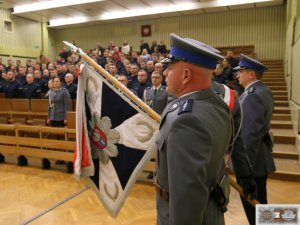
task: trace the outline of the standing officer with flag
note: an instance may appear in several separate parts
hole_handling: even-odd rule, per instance
[[[276,170],[272,154],[272,142],[269,134],[270,124],[273,112],[274,102],[272,93],[261,80],[261,79],[266,68],[262,63],[245,55],[241,54],[240,62],[239,66],[234,69],[239,69],[237,77],[240,85],[242,85],[245,89],[243,93],[240,97],[240,101],[243,112],[243,117],[241,131],[242,140],[251,164],[252,166],[253,176],[257,186],[257,200],[262,204],[267,204],[267,194],[266,183],[268,174]],[[255,225],[255,208],[246,201],[247,200],[241,199],[250,225]],[[239,179],[237,179],[238,183],[244,183]]]
[[[170,64],[165,73],[167,80],[167,93],[173,95],[178,98],[168,104],[162,114],[160,128],[156,141],[158,150],[155,179],[157,195],[157,225],[192,225],[209,224],[220,225],[224,224],[223,206],[220,199],[216,197],[214,187],[223,175],[224,169],[224,155],[228,146],[231,134],[231,117],[228,107],[220,97],[211,89],[211,76],[216,65],[221,56],[215,53],[212,47],[192,39],[183,38],[171,33],[171,53],[162,63]],[[218,141],[214,140],[217,135]]]

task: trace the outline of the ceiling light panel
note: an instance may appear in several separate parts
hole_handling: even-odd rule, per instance
[[[165,6],[146,7],[137,9],[130,9],[128,10],[124,7],[129,8],[129,5],[126,4],[128,0],[124,0],[125,4],[120,3],[121,0],[115,0],[113,1],[105,1],[101,2],[101,7],[107,12],[103,13],[99,12],[99,14],[94,16],[85,16],[75,17],[68,19],[60,19],[50,20],[50,26],[58,26],[89,22],[110,20],[134,17],[144,17],[148,15],[154,15],[158,14],[162,15],[168,13],[190,11],[202,9],[209,11],[220,11],[216,8],[220,7],[220,10],[223,10],[223,7],[232,6],[232,7],[241,5],[246,4],[250,4],[262,2],[271,2],[272,0],[234,0],[221,0],[194,2],[194,0],[190,1],[176,0],[168,1],[170,2],[179,3],[177,4],[169,4]],[[185,2],[180,4],[179,2]],[[140,5],[141,8],[141,4],[136,4]]]
[[[70,6],[75,5],[85,4],[95,2],[105,1],[103,0],[74,0],[70,1],[62,0],[53,0],[51,1],[46,1],[31,3],[32,4],[17,5],[13,8],[14,12],[14,14],[29,12],[43,10],[57,8]]]

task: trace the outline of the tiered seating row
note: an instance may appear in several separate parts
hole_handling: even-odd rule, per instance
[[[46,121],[48,113],[48,99],[12,99],[0,98],[0,103],[1,107],[0,112],[0,123],[17,123],[37,125],[46,125]],[[76,102],[75,100],[72,104],[71,110],[75,109]]]
[[[75,129],[63,128],[58,128],[43,126],[37,126],[18,124],[0,124],[0,153],[4,155],[8,154],[17,155],[23,155],[27,157],[40,158],[45,158],[49,159],[58,160],[72,161],[74,156],[75,143],[77,143],[73,140],[69,140],[69,135],[73,135],[77,132]]]
[[[221,53],[221,55],[226,56],[228,50],[232,50],[234,52],[235,56],[239,56],[242,53],[249,56],[254,57],[255,57],[255,46],[253,45],[243,45],[241,46],[230,46],[216,47]]]

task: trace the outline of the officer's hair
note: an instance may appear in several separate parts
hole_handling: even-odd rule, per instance
[[[69,76],[73,78],[74,78],[73,74],[69,73],[68,73],[64,76],[67,77],[65,76]]]
[[[147,74],[146,70],[142,69],[141,69],[137,72],[142,72]]]
[[[153,71],[151,75],[156,74],[160,76],[161,78],[162,76],[162,74],[161,73],[157,71]]]
[[[52,80],[56,79],[54,78],[59,78],[59,79],[61,78],[57,75],[53,77]]]
[[[256,71],[254,71],[257,79],[260,80],[262,79],[263,75],[263,73],[260,73]]]
[[[118,78],[123,77],[127,79],[127,76],[123,75],[125,74],[122,74],[118,75]]]

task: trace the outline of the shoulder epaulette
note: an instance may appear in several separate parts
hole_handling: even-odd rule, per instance
[[[182,102],[178,111],[178,115],[182,114],[183,113],[192,112],[193,104],[193,99],[188,99]]]
[[[176,102],[170,106],[169,110],[168,111],[170,112],[176,110],[180,105],[180,104],[178,101]]]
[[[256,88],[255,87],[251,87],[248,92],[249,93],[254,93]]]

